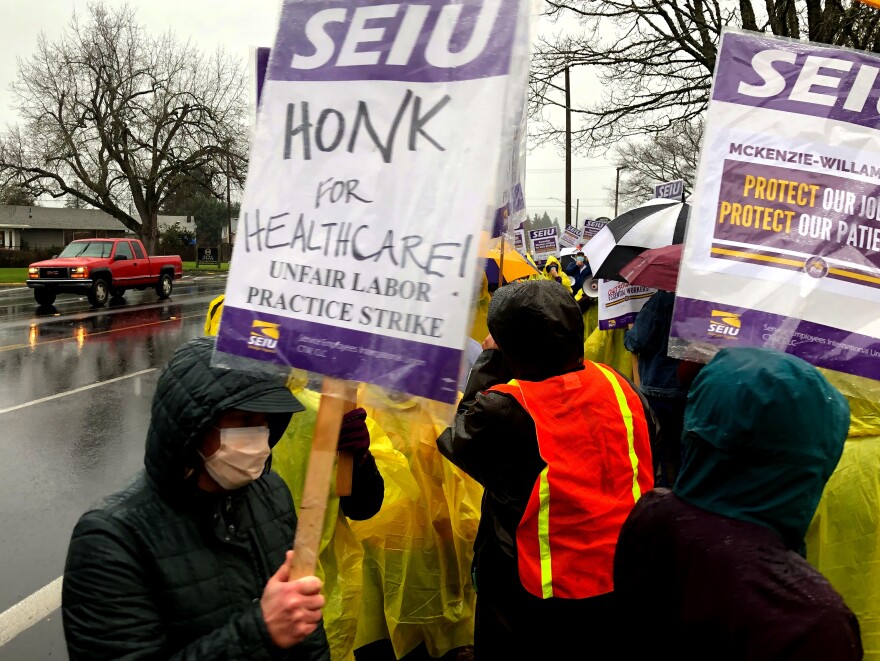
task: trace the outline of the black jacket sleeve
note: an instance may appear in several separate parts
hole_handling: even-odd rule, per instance
[[[353,470],[351,495],[340,497],[340,506],[344,515],[348,518],[354,520],[366,520],[378,513],[384,500],[384,481],[379,471],[374,458],[370,452],[366,452],[361,462],[356,461]]]
[[[83,516],[74,529],[65,566],[62,594],[63,625],[70,659],[96,661],[107,659],[173,659],[177,660],[244,659],[267,660],[289,658],[295,647],[288,652],[274,646],[266,629],[259,602],[251,603],[247,609],[229,619],[224,625],[181,649],[169,650],[153,588],[145,571],[147,560],[138,556],[142,552],[131,537],[108,517],[98,511]]]
[[[485,391],[494,385],[509,382],[511,375],[500,350],[489,350],[483,352],[472,368],[469,379],[452,425],[437,440],[438,450],[450,461],[479,482],[483,486],[497,494],[504,494],[512,487],[526,493],[531,489],[534,478],[545,465],[538,451],[534,422],[526,411],[510,395]]]

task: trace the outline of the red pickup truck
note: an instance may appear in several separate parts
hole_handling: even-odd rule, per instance
[[[171,295],[174,280],[182,277],[182,262],[179,255],[148,257],[141,240],[133,239],[84,239],[71,242],[56,258],[34,263],[29,266],[27,287],[33,289],[36,302],[40,305],[51,305],[59,293],[85,293],[93,306],[99,307],[104,305],[110,297],[122,297],[127,288],[142,290],[153,286],[161,300]]]

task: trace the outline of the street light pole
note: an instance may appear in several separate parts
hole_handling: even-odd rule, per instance
[[[615,217],[618,215],[619,191],[620,172],[625,166],[617,166],[616,169],[615,199],[614,213]]]
[[[566,212],[566,226],[571,225],[572,192],[571,179],[571,114],[570,91],[570,76],[569,67],[565,67],[565,99],[566,121],[566,136],[565,140],[566,158],[566,192],[565,196]]]

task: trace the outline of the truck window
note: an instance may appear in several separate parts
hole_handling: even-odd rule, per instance
[[[113,247],[113,243],[109,241],[75,241],[66,246],[59,255],[59,257],[91,257],[104,258],[109,257]]]
[[[133,254],[130,245],[128,241],[119,241],[117,245],[115,256],[117,257],[124,256],[128,258],[129,260],[133,259]]]
[[[145,256],[140,244],[136,242],[131,242],[131,245],[134,251],[135,255],[138,259],[143,259]]]

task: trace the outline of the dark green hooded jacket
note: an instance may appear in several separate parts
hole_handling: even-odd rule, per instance
[[[862,658],[858,621],[829,583],[798,554],[824,487],[839,460],[849,425],[849,407],[844,397],[812,366],[793,356],[762,348],[723,349],[698,375],[689,392],[683,436],[684,462],[673,491],[655,488],[635,505],[621,531],[615,556],[614,582],[622,603],[656,604],[655,608],[631,612],[630,628],[640,633],[632,642],[633,659],[646,655],[655,660],[772,661],[850,661]]]
[[[692,385],[685,414],[682,469],[673,490],[682,499],[703,509],[736,519],[763,525],[778,533],[790,550],[802,551],[805,536],[825,486],[840,458],[849,427],[849,404],[841,393],[829,383],[819,371],[801,359],[780,352],[754,348],[722,350],[697,377]]]
[[[329,650],[322,626],[300,644],[285,652],[272,644],[262,616],[260,600],[265,585],[284,560],[286,550],[292,547],[297,522],[289,490],[278,475],[268,472],[255,482],[228,494],[203,493],[186,474],[191,467],[201,465],[196,446],[220,411],[233,408],[284,384],[268,376],[209,367],[215,340],[201,337],[178,349],[158,380],[145,452],[146,473],[126,490],[109,498],[103,507],[83,514],[72,533],[64,575],[62,605],[64,626],[70,659],[113,659],[251,659],[329,660]],[[290,414],[270,415],[270,444],[277,442],[289,422]]]

